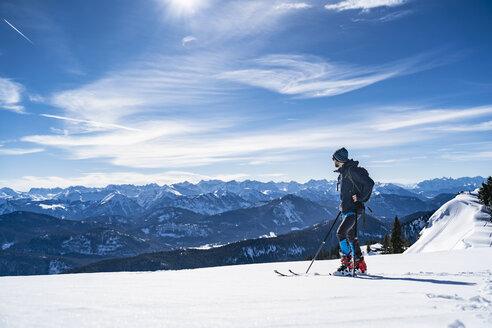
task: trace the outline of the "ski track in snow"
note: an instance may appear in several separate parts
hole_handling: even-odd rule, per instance
[[[274,268],[284,273],[291,269],[296,272],[304,272],[310,261],[243,265],[174,271],[105,273],[15,277],[0,277],[1,300],[0,305],[0,327],[215,327],[419,327],[492,327],[492,248],[474,248],[470,249],[416,254],[367,256],[369,275],[356,278],[328,276],[339,264],[338,260],[316,261],[307,277],[280,277],[273,273]]]

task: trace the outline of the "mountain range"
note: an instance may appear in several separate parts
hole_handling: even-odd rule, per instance
[[[238,209],[254,207],[281,197],[290,194],[315,202],[338,201],[339,197],[335,180],[311,180],[303,184],[295,182],[263,182],[247,180],[242,182],[232,181],[209,180],[194,184],[187,182],[160,186],[156,184],[149,184],[144,186],[126,185],[109,185],[104,188],[90,188],[82,186],[74,186],[67,188],[33,188],[26,192],[20,192],[7,188],[0,188],[0,215],[16,211],[27,211],[46,214],[69,220],[78,220],[99,215],[119,215],[129,217],[139,217],[144,216],[154,209],[164,207],[174,207],[186,209],[202,215],[212,215]],[[377,217],[391,219],[395,215],[404,216],[420,210],[429,210],[439,206],[460,191],[470,191],[480,187],[485,178],[481,177],[465,178],[456,179],[446,178],[423,181],[413,186],[404,187],[389,183],[376,183],[369,205]]]
[[[231,263],[243,263],[304,258],[311,255],[321,237],[316,232],[320,225],[322,231],[338,212],[338,198],[335,181],[312,180],[304,184],[248,181],[241,182],[212,180],[193,184],[187,182],[162,187],[155,184],[143,186],[123,185],[110,185],[105,188],[78,187],[45,189],[36,187],[25,193],[6,188],[0,189],[0,266],[0,275],[57,273],[109,259],[155,256],[146,254],[162,253],[172,257],[181,252],[189,252],[190,261],[200,266],[219,263],[227,253]],[[393,184],[376,183],[369,205],[373,212],[367,211],[367,230],[359,231],[361,240],[376,240],[389,232],[395,215],[402,218],[404,234],[414,241],[432,213],[461,190],[475,189],[485,178],[439,179],[434,192],[426,181],[423,185],[425,190],[417,186],[409,189]],[[208,260],[199,259],[205,248],[209,248]],[[173,268],[181,267],[169,259],[162,262]],[[329,239],[326,246],[332,247],[337,242]],[[301,247],[297,241],[304,240]]]

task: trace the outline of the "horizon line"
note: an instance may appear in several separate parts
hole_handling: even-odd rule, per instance
[[[286,181],[280,181],[276,182],[272,180],[264,182],[259,180],[249,179],[242,180],[238,179],[228,180],[229,181],[218,179],[202,179],[198,182],[194,183],[187,180],[170,184],[165,184],[159,185],[158,183],[136,184],[109,184],[103,187],[94,186],[90,187],[82,185],[73,185],[66,187],[32,187],[27,191],[17,190],[7,186],[0,187],[0,190],[5,189],[13,190],[14,192],[27,193],[34,189],[48,190],[57,189],[65,190],[70,188],[83,187],[89,189],[105,189],[111,186],[125,186],[144,187],[150,185],[156,185],[159,187],[172,186],[187,183],[193,185],[197,185],[201,183],[217,181],[218,182],[228,183],[232,182],[241,183],[249,181],[254,182],[258,182],[264,184],[272,183],[277,184],[285,184],[296,183],[302,185],[304,185],[312,181],[319,182],[319,181],[336,182],[336,180],[320,179],[310,179],[303,183],[294,180]],[[404,188],[404,189],[411,188],[423,182],[435,180],[442,180],[446,179],[451,180],[457,180],[467,178],[471,179],[476,178],[481,178],[485,180],[488,178],[486,177],[478,175],[479,176],[464,176],[456,178],[446,177],[427,179],[412,183],[401,183],[389,182],[375,181],[375,183],[386,184],[392,184]]]

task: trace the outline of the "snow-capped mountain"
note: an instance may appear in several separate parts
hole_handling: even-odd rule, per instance
[[[95,203],[92,203],[92,205],[85,209],[83,213],[79,214],[80,219],[90,216],[107,215],[117,215],[130,217],[134,217],[140,215],[144,209],[134,200],[129,198],[117,191],[108,195],[101,200]]]
[[[433,198],[423,199],[415,195],[413,196],[407,196],[395,194],[388,194],[380,193],[382,194],[373,195],[366,205],[374,211],[371,213],[384,222],[392,222],[395,216],[399,216],[400,217],[409,215],[417,212],[435,210],[454,197],[454,194],[441,194]]]
[[[373,195],[378,196],[376,195],[385,194],[391,194],[395,195],[404,196],[415,197],[416,195],[415,193],[411,191],[397,185],[390,183],[384,183],[376,182],[373,188]]]
[[[154,183],[142,186],[126,185],[109,185],[104,188],[90,188],[82,186],[74,186],[67,188],[33,188],[28,192],[17,192],[9,188],[0,188],[0,214],[21,210],[47,214],[66,219],[79,220],[85,217],[114,214],[127,215],[162,207],[178,207],[207,215],[211,215],[242,208],[254,207],[266,202],[291,194],[322,204],[332,201],[338,201],[339,195],[336,189],[336,181],[318,180],[311,180],[303,184],[292,181],[286,182],[231,181],[209,180],[194,184],[187,182],[160,186]],[[455,179],[445,178],[425,181],[410,189],[406,189],[391,183],[376,183],[370,205],[374,213],[383,217],[391,218],[395,215],[403,216],[418,211],[428,210],[437,208],[450,198],[450,195],[462,190],[472,190],[486,179],[477,177]],[[103,200],[111,195],[119,195],[108,206]],[[449,193],[439,195],[440,191]]]
[[[19,197],[19,195],[17,192],[10,188],[1,188],[0,191],[0,198],[6,199]]]
[[[19,209],[13,202],[8,199],[10,198],[0,198],[0,215],[13,212]]]
[[[456,179],[443,177],[445,178],[428,180],[422,181],[409,190],[420,195],[424,197],[433,197],[443,193],[452,193],[456,194],[457,192],[466,191],[472,191],[477,188],[481,187],[481,185],[486,179],[479,176],[475,177],[464,177]]]
[[[471,192],[461,193],[452,200],[446,203],[433,214],[429,220],[426,227],[420,232],[419,239],[404,253],[419,253],[481,247],[492,247],[492,224],[490,221],[490,212],[487,207],[481,204],[478,199],[478,190]]]
[[[252,206],[255,204],[245,200],[238,195],[231,192],[221,190],[210,193],[201,194],[193,196],[177,197],[175,194],[173,198],[167,197],[162,197],[153,203],[151,208],[168,207],[176,207],[190,210],[196,213],[207,215],[212,215],[232,210],[243,208],[247,208]]]

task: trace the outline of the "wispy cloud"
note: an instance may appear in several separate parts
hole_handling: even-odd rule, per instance
[[[76,123],[80,123],[85,124],[98,130],[116,129],[120,129],[132,131],[140,131],[137,129],[128,127],[116,124],[106,123],[93,121],[83,120],[48,114],[40,114],[40,115],[45,117],[58,119]],[[91,132],[95,130],[90,130]]]
[[[465,161],[486,160],[492,160],[492,151],[483,151],[481,152],[455,152],[447,153],[442,155],[441,158],[449,160],[458,161]]]
[[[378,21],[383,22],[387,22],[402,18],[403,17],[407,16],[413,13],[413,11],[411,10],[401,10],[403,11],[399,11],[392,13],[388,14],[377,19]]]
[[[144,185],[154,183],[161,185],[167,185],[187,181],[193,183],[197,183],[201,180],[219,179],[225,181],[251,179],[256,179],[260,176],[252,176],[244,173],[215,175],[207,175],[184,171],[167,171],[150,174],[129,171],[119,172],[95,172],[87,173],[77,176],[66,177],[54,176],[25,176],[14,179],[8,179],[0,180],[0,186],[7,186],[19,191],[27,191],[33,187],[48,188],[52,188],[57,187],[66,188],[70,186],[82,185],[88,187],[102,188],[110,184],[125,184]],[[273,174],[269,176],[275,180],[283,175]]]
[[[18,33],[25,39],[29,42],[34,45],[34,43],[26,36],[13,25],[10,22],[5,19],[3,20]]]
[[[380,66],[368,67],[359,67],[352,65],[337,63],[331,63],[317,57],[296,55],[270,55],[255,60],[252,64],[257,67],[226,72],[217,75],[221,78],[274,91],[283,94],[309,98],[333,96],[359,89],[390,78],[431,68],[432,64],[426,63],[427,55],[413,57]]]
[[[386,131],[426,125],[433,123],[439,123],[443,122],[477,117],[482,116],[492,115],[492,106],[481,106],[483,107],[468,108],[459,110],[453,109],[436,109],[422,110],[392,114],[388,113],[385,117],[379,120],[375,123],[371,124],[371,128],[380,131]],[[487,127],[486,123],[482,128]]]
[[[485,121],[487,122],[482,122],[477,124],[461,125],[449,125],[441,126],[437,127],[438,130],[443,131],[465,132],[473,132],[488,131],[492,131],[492,121]],[[432,127],[434,128],[428,128],[428,130],[431,129],[436,129],[436,127]]]
[[[193,35],[205,44],[225,44],[237,41],[240,46],[246,51],[251,37],[255,37],[254,42],[261,42],[265,33],[270,35],[276,31],[284,28],[293,23],[287,19],[296,13],[297,9],[307,9],[311,5],[301,2],[297,3],[270,1],[272,0],[250,0],[248,1],[225,1],[215,6],[211,6],[193,16],[187,23]]]
[[[142,61],[135,64],[130,68],[116,72],[108,73],[104,78],[76,89],[56,93],[51,99],[52,104],[67,111],[68,116],[77,119],[117,124],[118,120],[134,114],[153,113],[164,114],[167,109],[182,105],[210,104],[225,99],[228,86],[222,81],[213,77],[227,61],[227,54],[198,53],[192,56],[173,57],[155,56],[149,57],[148,61]]]
[[[393,21],[407,16],[413,13],[413,11],[411,10],[400,10],[402,11],[398,11],[384,15],[384,16],[373,18],[353,18],[352,21],[355,22],[379,22],[383,23]]]
[[[189,43],[194,42],[192,41],[197,41],[196,37],[195,37],[191,35],[189,36],[187,36],[182,39],[182,45],[185,46]]]
[[[21,95],[25,88],[20,84],[9,79],[5,78],[0,78],[0,108],[1,108],[21,114],[26,114],[24,107],[20,103],[21,99]]]
[[[44,149],[40,148],[23,149],[21,148],[3,148],[3,145],[0,145],[0,155],[23,155],[27,154],[36,153],[44,151]]]
[[[356,10],[360,9],[364,11],[368,11],[371,9],[379,7],[392,7],[399,6],[408,1],[406,0],[346,0],[333,4],[325,5],[325,9],[330,10],[340,11],[351,10]]]
[[[158,124],[153,128],[142,129],[138,132],[128,131],[115,131],[91,136],[65,135],[38,135],[23,137],[22,141],[64,149],[72,159],[106,159],[114,165],[141,168],[164,168],[195,167],[218,163],[242,163],[282,161],[284,155],[316,149],[331,149],[342,143],[352,148],[388,147],[426,139],[424,135],[416,136],[406,132],[394,134],[368,132],[364,127],[365,122],[342,125],[328,126],[310,122],[309,127],[304,126],[305,123],[261,130],[233,132],[234,127],[223,128],[213,127],[213,129],[200,131],[194,128],[187,131],[178,131],[173,135],[163,135],[164,129]],[[356,131],[347,136],[345,131]]]
[[[312,5],[305,3],[301,2],[303,3],[282,3],[278,5],[276,5],[275,9],[303,9],[312,8]]]
[[[480,116],[491,115],[492,106],[464,109],[403,111],[399,110],[393,115],[386,110],[373,110],[370,115],[359,115],[358,121],[339,122],[327,125],[325,120],[304,121],[292,121],[285,125],[278,125],[244,131],[240,127],[242,122],[229,122],[223,126],[199,121],[181,123],[161,121],[140,123],[144,125],[128,125],[136,130],[112,129],[97,133],[74,135],[38,135],[26,136],[20,140],[64,150],[70,160],[97,159],[119,166],[135,168],[147,168],[176,169],[217,164],[261,165],[298,160],[307,151],[334,149],[342,144],[352,150],[381,149],[423,143],[428,140],[444,140],[450,135],[455,136],[456,131],[441,130],[437,133],[426,133],[416,127],[421,125],[425,128],[439,127],[444,121],[459,120],[463,124]],[[394,159],[383,158],[372,162],[372,165],[383,165],[392,163]]]

